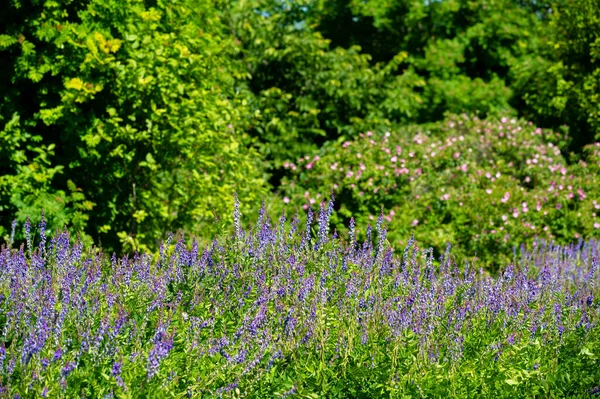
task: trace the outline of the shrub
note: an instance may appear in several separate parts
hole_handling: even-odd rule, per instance
[[[463,115],[449,117],[442,123],[407,128],[393,133],[364,133],[354,140],[341,140],[326,147],[315,155],[309,155],[286,164],[289,174],[282,184],[282,196],[305,209],[312,203],[318,203],[332,190],[339,200],[340,208],[333,224],[342,232],[351,216],[359,223],[373,223],[382,208],[390,225],[389,239],[395,246],[413,232],[418,240],[435,248],[439,255],[450,241],[455,245],[455,255],[476,256],[483,266],[493,269],[511,260],[513,246],[532,242],[536,236],[564,243],[581,238],[594,237],[600,231],[598,179],[597,144],[589,147],[590,158],[568,165],[561,151],[569,144],[566,135],[537,128],[523,121],[509,118],[481,120]]]
[[[595,0],[555,0],[548,2],[552,11],[548,23],[538,36],[539,49],[524,57],[511,72],[514,92],[521,101],[517,105],[523,114],[544,126],[555,127],[566,123],[569,127],[575,149],[580,150],[584,145],[600,140],[600,35],[600,8]]]
[[[235,60],[236,49],[232,39],[224,33],[216,10],[211,2],[185,0],[170,2],[118,1],[70,0],[10,2],[0,18],[4,33],[0,38],[0,217],[7,220],[16,212],[22,222],[27,215],[38,215],[45,209],[50,229],[61,228],[65,222],[77,230],[81,229],[108,249],[157,248],[165,230],[206,231],[211,228],[213,217],[232,205],[234,191],[247,198],[250,205],[264,195],[264,184],[256,153],[245,146],[247,111],[245,96],[235,82],[246,74]]]

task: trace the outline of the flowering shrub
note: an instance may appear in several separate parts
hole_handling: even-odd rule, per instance
[[[282,187],[284,202],[294,197],[294,204],[305,209],[333,191],[340,200],[339,217],[335,219],[335,227],[342,231],[351,215],[360,223],[372,223],[383,206],[385,220],[390,223],[389,239],[396,245],[413,232],[419,241],[434,247],[438,255],[449,242],[456,244],[455,254],[477,256],[487,267],[496,268],[509,261],[514,246],[524,242],[531,243],[536,236],[564,243],[600,235],[600,163],[598,159],[599,143],[588,146],[588,158],[568,165],[561,151],[567,144],[567,136],[538,128],[520,120],[504,118],[497,120],[482,120],[464,116],[449,116],[444,122],[423,127],[419,126],[395,133],[375,134],[370,131],[351,141],[342,140],[323,149],[318,155],[304,157],[286,164],[289,174]]]
[[[437,262],[431,250],[421,251],[412,237],[398,258],[387,244],[383,216],[378,219],[375,231],[367,229],[365,242],[358,243],[353,222],[347,243],[329,232],[329,220],[333,213],[333,203],[324,204],[316,216],[310,210],[305,229],[295,217],[288,225],[284,216],[274,223],[262,210],[254,229],[243,229],[236,209],[235,233],[200,249],[196,241],[188,248],[181,236],[173,246],[170,237],[156,258],[143,254],[111,260],[94,249],[70,244],[68,232],[56,235],[47,243],[43,223],[38,244],[34,244],[28,222],[25,227],[27,247],[2,246],[0,260],[0,393],[12,397],[164,397],[168,396],[213,397],[397,397],[401,395],[435,397],[583,396],[600,389],[599,283],[598,262],[600,242],[594,241],[563,247],[537,240],[534,251],[524,252],[516,265],[506,267],[495,279],[468,265],[460,271],[447,250]]]

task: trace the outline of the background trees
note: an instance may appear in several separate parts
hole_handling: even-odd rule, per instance
[[[244,146],[247,102],[237,83],[247,75],[235,60],[237,50],[232,37],[222,33],[223,27],[211,2],[187,1],[172,2],[117,1],[13,2],[1,21],[4,30],[0,44],[3,52],[0,62],[2,95],[0,105],[2,169],[0,187],[2,220],[6,222],[16,211],[21,220],[27,215],[37,215],[44,209],[53,228],[69,222],[109,248],[119,248],[124,244],[155,247],[166,232],[183,228],[189,231],[199,231],[218,214],[232,206],[234,190],[250,205],[266,194],[255,151]]]
[[[599,13],[596,0],[554,0],[546,2],[523,0],[392,0],[225,0],[127,1],[71,0],[63,2],[13,0],[0,18],[0,234],[7,235],[12,217],[25,218],[45,211],[51,229],[67,224],[109,249],[143,247],[153,250],[168,231],[180,229],[209,238],[216,228],[212,220],[231,207],[235,191],[248,211],[266,197],[269,207],[280,208],[283,196],[296,191],[280,184],[299,178],[289,164],[331,152],[371,130],[379,137],[393,131],[395,136],[441,131],[446,115],[464,113],[493,121],[516,118],[534,133],[527,120],[556,132],[561,162],[573,166],[588,152],[586,163],[593,167],[594,146],[588,146],[600,132],[598,52]],[[392,208],[408,198],[388,196],[380,200]],[[427,243],[439,245],[458,231],[438,235]],[[480,126],[464,130],[475,141],[481,138]],[[572,239],[576,227],[561,227],[561,237]],[[344,202],[361,218],[372,213]],[[438,187],[444,184],[445,174],[431,174]],[[310,187],[326,197],[332,186]],[[491,253],[499,248],[491,242],[483,246]],[[492,162],[500,162],[501,156],[490,155]],[[590,174],[585,166],[578,179]],[[586,224],[585,235],[595,230]],[[518,155],[530,160],[526,151]]]

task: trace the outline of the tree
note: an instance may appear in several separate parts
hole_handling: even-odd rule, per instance
[[[557,0],[552,2],[552,12],[544,33],[540,35],[540,54],[526,58],[515,70],[515,88],[522,98],[522,108],[531,118],[546,126],[557,127],[563,124],[568,125],[573,139],[573,149],[579,149],[584,145],[600,138],[600,5],[597,0]]]
[[[71,0],[62,2],[44,1],[11,2],[0,18],[4,32],[0,37],[0,137],[9,139],[1,144],[0,214],[5,221],[16,211],[20,218],[45,210],[52,228],[66,221],[101,242],[108,249],[120,249],[123,245],[153,248],[166,233],[181,228],[189,232],[197,232],[204,226],[211,225],[215,214],[224,214],[233,203],[234,191],[250,206],[265,194],[264,184],[255,152],[246,148],[244,131],[248,112],[246,96],[237,83],[246,74],[235,61],[236,46],[224,32],[219,17],[211,2],[202,0],[148,1],[129,1]]]

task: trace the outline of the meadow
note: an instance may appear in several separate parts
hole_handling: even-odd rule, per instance
[[[505,265],[495,277],[471,264],[458,265],[450,247],[436,260],[432,248],[423,248],[410,236],[401,255],[395,255],[388,242],[383,213],[374,228],[366,227],[364,242],[356,240],[359,229],[351,219],[348,236],[341,237],[329,228],[334,205],[332,197],[301,223],[298,217],[271,219],[263,207],[253,227],[244,228],[236,201],[234,233],[218,238],[204,248],[180,235],[169,237],[156,256],[142,253],[117,259],[80,243],[73,244],[66,230],[47,240],[43,218],[35,238],[28,221],[24,227],[28,243],[17,248],[4,245],[0,254],[0,324],[3,338],[0,348],[1,392],[4,397],[99,397],[346,398],[474,397],[507,398],[558,397],[585,398],[600,392],[600,304],[599,242],[595,240],[562,246],[540,240],[528,249],[522,245],[512,264]]]
[[[600,111],[600,6],[591,0],[8,0],[0,13],[0,398],[589,398],[600,394]]]

